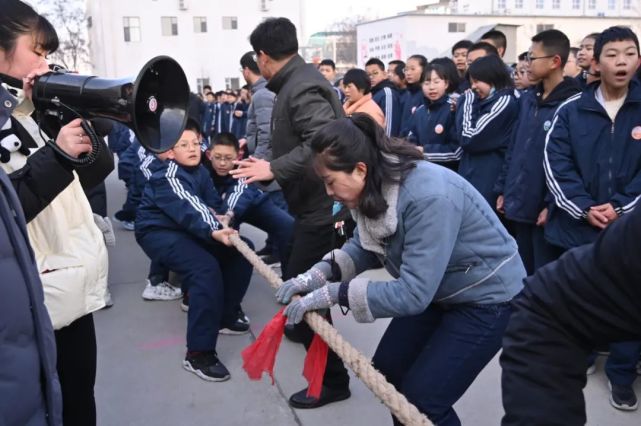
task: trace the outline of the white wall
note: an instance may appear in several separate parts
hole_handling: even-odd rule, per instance
[[[248,39],[251,32],[264,18],[283,16],[288,18],[298,27],[300,44],[301,0],[246,0],[238,1],[216,0],[184,0],[188,10],[179,10],[179,0],[87,0],[87,16],[91,18],[92,26],[89,30],[94,74],[110,78],[135,75],[148,60],[157,55],[168,55],[177,60],[186,72],[192,90],[196,90],[196,78],[209,78],[214,90],[224,89],[226,77],[240,78],[240,85],[244,84],[240,71],[239,58],[251,48]],[[141,37],[140,42],[124,42],[123,20],[125,16],[140,17]],[[161,36],[161,16],[177,16],[178,36]],[[195,33],[193,19],[196,15],[207,17],[207,33]],[[238,18],[238,30],[222,30],[222,16],[234,16]],[[260,11],[262,3],[268,7],[268,11]]]
[[[358,66],[362,68],[369,57],[379,57],[386,63],[393,59],[405,59],[413,54],[423,54],[430,60],[439,56],[450,56],[450,49],[453,44],[464,38],[478,28],[487,25],[517,25],[515,41],[508,39],[508,53],[504,59],[508,62],[514,62],[519,53],[527,50],[531,43],[531,39],[537,32],[537,24],[553,24],[555,29],[563,31],[569,38],[572,46],[578,46],[582,38],[589,33],[599,31],[614,25],[629,25],[637,35],[641,35],[641,19],[626,18],[580,17],[566,17],[532,16],[527,17],[474,15],[470,16],[452,15],[404,15],[363,24],[357,26],[358,53]],[[466,32],[448,32],[449,22],[465,22]],[[378,46],[383,47],[391,44],[394,48],[390,49],[386,47],[370,52],[370,48]],[[392,39],[381,40],[382,35],[392,34]],[[510,48],[512,43],[516,49]]]

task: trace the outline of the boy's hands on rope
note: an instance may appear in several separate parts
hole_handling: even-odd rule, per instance
[[[287,316],[287,324],[296,324],[301,322],[306,312],[329,308],[338,303],[340,283],[329,283],[324,286],[289,304],[284,311],[284,315]]]
[[[212,238],[217,241],[227,246],[232,246],[232,242],[230,240],[230,236],[239,233],[235,229],[231,228],[222,228],[224,229],[213,231],[211,234]]]
[[[327,281],[326,274],[317,268],[312,267],[310,270],[286,281],[279,287],[276,293],[276,298],[279,303],[284,304],[288,304],[294,295],[304,293],[308,293],[324,286]]]

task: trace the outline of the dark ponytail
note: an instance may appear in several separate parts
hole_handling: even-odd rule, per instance
[[[382,183],[401,182],[423,157],[415,146],[399,139],[390,139],[383,130],[369,115],[362,113],[356,113],[348,118],[343,118],[330,122],[316,132],[311,143],[315,166],[321,165],[330,170],[352,173],[359,161],[367,165],[367,172],[364,189],[359,204],[359,211],[367,217],[375,218],[386,212],[388,205],[382,193]]]
[[[45,18],[37,13],[32,7],[21,1],[17,0],[0,0],[0,43],[0,48],[4,51],[6,56],[10,58],[12,55],[16,46],[16,41],[19,36],[27,34],[33,34],[36,42],[36,46],[44,50],[49,53],[56,51],[59,46],[59,40],[53,25]]]

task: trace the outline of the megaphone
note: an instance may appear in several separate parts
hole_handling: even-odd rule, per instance
[[[139,73],[136,79],[107,79],[58,71],[45,74],[39,77],[33,87],[32,100],[37,110],[53,112],[62,118],[71,113],[76,116],[69,116],[67,121],[79,117],[87,119],[104,118],[115,120],[131,128],[142,145],[151,151],[156,153],[168,150],[178,141],[185,127],[188,116],[189,96],[189,85],[184,72],[179,64],[173,59],[167,56],[158,56],[147,62]]]

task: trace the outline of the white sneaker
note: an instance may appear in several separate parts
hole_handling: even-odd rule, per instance
[[[181,289],[174,287],[166,281],[161,282],[155,286],[152,286],[149,280],[146,280],[146,286],[142,294],[142,298],[145,300],[174,300],[178,299],[182,297],[182,293]]]
[[[596,366],[595,363],[593,363],[587,368],[586,375],[592,375],[594,374],[596,370]]]

